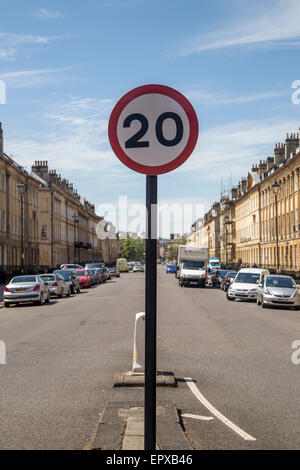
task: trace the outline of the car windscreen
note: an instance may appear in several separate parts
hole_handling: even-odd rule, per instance
[[[223,270],[224,271],[220,271],[219,274],[220,278],[224,278],[229,271]]]
[[[55,276],[51,275],[42,275],[41,277],[45,282],[49,281],[53,281],[55,280]]]
[[[296,288],[296,285],[293,279],[289,278],[279,277],[267,277],[266,280],[266,286],[268,287],[272,287],[291,288]]]
[[[69,280],[73,278],[72,277],[73,271],[69,270],[62,270],[58,272],[54,272],[57,274],[60,274],[65,280]]]
[[[13,278],[11,281],[11,283],[33,283],[37,281],[36,276],[20,276]]]
[[[235,281],[237,283],[242,283],[257,284],[259,283],[260,275],[261,274],[255,273],[239,273],[236,278]]]
[[[77,275],[80,276],[86,276],[87,274],[87,272],[83,270],[77,270]]]
[[[227,273],[226,277],[233,278],[236,276],[236,272],[231,272]]]
[[[218,262],[210,262],[209,264],[213,267],[218,267],[220,263]]]
[[[205,265],[204,261],[184,261],[183,264],[183,269],[192,270],[200,270],[204,269],[204,265]]]
[[[103,263],[94,263],[92,264],[88,264],[84,267],[86,267],[86,269],[90,269],[101,268],[103,267]]]

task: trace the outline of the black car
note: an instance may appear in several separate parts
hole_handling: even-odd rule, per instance
[[[219,288],[221,287],[222,280],[226,277],[227,273],[231,271],[228,269],[226,270],[216,270],[212,276],[212,280],[211,278],[212,284],[213,286]]]
[[[58,274],[62,275],[64,279],[70,286],[72,294],[76,293],[80,293],[80,285],[79,278],[76,271],[73,269],[63,269],[61,270],[56,270],[55,269],[54,274]]]
[[[221,282],[221,290],[227,292],[228,289],[232,281],[235,277],[237,273],[236,271],[229,271],[224,277]]]

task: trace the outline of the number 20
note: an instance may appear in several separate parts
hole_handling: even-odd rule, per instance
[[[156,135],[158,140],[163,146],[172,147],[180,143],[182,139],[183,135],[183,124],[182,120],[179,115],[173,112],[165,112],[159,116],[156,122]],[[145,148],[150,146],[148,141],[142,141],[140,140],[146,133],[149,127],[149,123],[147,119],[143,114],[137,113],[133,113],[127,117],[124,121],[123,126],[125,128],[129,128],[132,122],[136,120],[141,123],[141,127],[139,131],[129,139],[125,143],[125,148]],[[174,138],[170,140],[166,139],[163,134],[163,124],[166,119],[171,119],[175,122],[176,126],[176,134]]]

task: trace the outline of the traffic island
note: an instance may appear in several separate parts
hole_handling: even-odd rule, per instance
[[[130,371],[127,372],[115,372],[114,377],[114,382],[113,387],[144,387],[145,383],[145,374],[134,374]],[[177,382],[175,376],[173,372],[159,371],[158,370],[156,378],[156,383],[157,387],[177,387]]]
[[[122,450],[126,451],[133,450],[144,450],[144,408],[143,403],[139,403],[109,402],[106,406],[99,424],[91,450]],[[157,422],[156,445],[156,450],[192,450],[191,445],[184,432],[180,424],[180,420],[176,406],[172,403],[158,403],[156,409]]]

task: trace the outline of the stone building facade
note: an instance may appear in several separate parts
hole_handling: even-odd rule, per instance
[[[300,145],[299,134],[287,134],[285,142],[275,145],[274,155],[252,166],[252,171],[233,188],[229,198],[222,197],[220,203],[215,203],[209,211],[204,215],[204,246],[209,247],[209,257],[220,257],[222,265],[239,267],[241,265],[267,267],[273,272],[278,271],[288,273],[300,277],[300,222],[299,218],[300,196],[299,188],[300,158]],[[276,197],[274,190],[278,184],[278,193]]]
[[[4,153],[3,142],[3,133],[1,123],[0,124],[0,264],[2,276],[20,272],[21,266],[28,272],[33,272],[37,270],[39,265],[39,220],[38,216],[39,198],[39,181],[32,175],[31,175],[11,158]],[[24,193],[21,199],[21,187]]]
[[[94,206],[81,197],[69,182],[61,177],[55,170],[49,170],[47,161],[36,161],[32,168],[32,175],[36,175],[40,179],[39,196],[39,218],[40,266],[42,270],[46,270],[56,268],[64,263],[73,263],[82,264],[86,262],[99,261],[102,259],[101,241],[96,234],[97,224],[103,219],[96,215]]]

